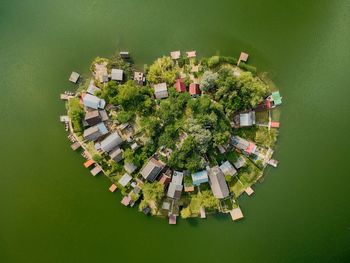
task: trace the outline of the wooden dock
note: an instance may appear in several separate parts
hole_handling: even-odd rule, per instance
[[[202,218],[206,218],[206,214],[205,209],[204,207],[200,207],[200,217]]]
[[[99,166],[96,166],[90,171],[93,176],[95,176],[99,174],[102,170],[103,169]]]
[[[250,187],[248,187],[244,190],[247,195],[250,196],[254,193],[254,190]]]
[[[240,208],[238,207],[230,211],[230,214],[233,221],[236,221],[242,219],[244,217],[242,212]]]
[[[278,161],[273,159],[270,159],[267,163],[272,166],[276,168],[278,165]]]
[[[109,187],[109,191],[113,193],[114,192],[117,190],[117,186],[114,184],[113,184]]]
[[[75,151],[81,147],[81,144],[78,142],[74,142],[71,146],[72,150],[74,150]]]

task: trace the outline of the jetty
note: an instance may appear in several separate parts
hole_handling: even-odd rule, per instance
[[[67,123],[70,121],[69,117],[65,115],[61,116],[60,117],[60,122]]]
[[[113,184],[109,187],[109,191],[113,193],[114,192],[117,190],[117,186],[114,184]]]
[[[250,187],[248,187],[244,190],[247,195],[250,196],[254,193],[254,190]]]
[[[247,53],[243,52],[241,52],[240,55],[239,59],[237,63],[237,66],[239,66],[240,62],[247,62],[247,61],[249,57],[249,55]]]
[[[180,58],[181,56],[181,52],[179,51],[173,51],[169,53],[171,54],[170,55],[173,60],[176,60]]]
[[[174,225],[176,225],[177,218],[176,215],[169,215],[169,224]]]
[[[187,53],[186,51],[187,57],[188,58],[195,58],[196,56],[196,51],[188,51]]]
[[[276,168],[278,165],[278,161],[273,159],[270,159],[267,163],[272,166]]]
[[[77,83],[80,77],[80,74],[76,72],[73,71],[70,76],[69,79],[69,81],[73,83]]]
[[[99,166],[96,166],[90,171],[93,176],[95,176],[99,174],[102,170],[103,169]]]
[[[71,146],[72,150],[75,151],[81,147],[80,143],[78,142],[74,142]]]
[[[85,168],[88,168],[95,163],[92,159],[90,159],[83,164]]]
[[[200,217],[202,218],[206,218],[206,214],[205,209],[204,207],[200,207]]]
[[[233,221],[236,221],[242,219],[244,217],[242,212],[240,208],[238,207],[230,211],[230,214]]]

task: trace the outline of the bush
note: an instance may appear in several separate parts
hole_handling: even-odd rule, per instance
[[[243,62],[240,62],[239,67],[244,70],[248,71],[254,74],[258,73],[257,72],[257,68],[253,66],[247,64]]]

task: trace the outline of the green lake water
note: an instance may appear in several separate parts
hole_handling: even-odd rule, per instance
[[[350,262],[350,174],[348,165],[350,141],[350,47],[350,0],[301,1],[297,0],[226,0],[212,1],[124,0],[26,1],[0,0],[0,7],[0,161],[0,262],[335,262]],[[65,112],[64,105],[59,99],[59,94],[65,90],[75,88],[67,80],[72,69],[87,75],[91,60],[97,56],[111,56],[116,49],[125,49],[130,51],[139,66],[173,50],[196,50],[201,57],[216,54],[237,56],[242,49],[251,54],[249,63],[257,66],[260,71],[267,71],[278,86],[284,98],[282,109],[280,135],[275,156],[280,162],[278,169],[268,169],[264,182],[254,187],[254,196],[241,198],[240,203],[245,216],[244,220],[233,223],[228,216],[211,216],[204,220],[180,220],[176,226],[169,226],[166,220],[147,217],[133,209],[123,207],[120,203],[121,195],[108,193],[109,181],[101,176],[94,179],[82,165],[83,158],[71,150],[63,127],[58,117]]]

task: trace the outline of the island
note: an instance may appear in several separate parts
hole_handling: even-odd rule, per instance
[[[282,97],[266,73],[259,73],[256,68],[248,64],[248,53],[241,52],[239,59],[217,55],[207,58],[197,58],[197,51],[173,51],[141,69],[135,66],[129,52],[122,51],[110,58],[95,58],[90,67],[91,75],[83,77],[74,71],[69,79],[78,85],[77,91],[61,93],[61,99],[66,100],[67,115],[61,116],[61,121],[65,123],[72,149],[80,151],[85,160],[84,165],[95,176],[102,173],[111,180],[110,192],[120,191],[123,205],[132,207],[137,205],[139,210],[145,214],[168,218],[169,224],[176,224],[177,217],[186,218],[199,217],[204,218],[209,214],[219,212],[229,214],[233,220],[242,219],[243,213],[239,206],[238,197],[244,193],[251,196],[254,192],[251,186],[262,180],[265,168],[269,165],[276,167],[278,162],[272,158],[278,133]]]

